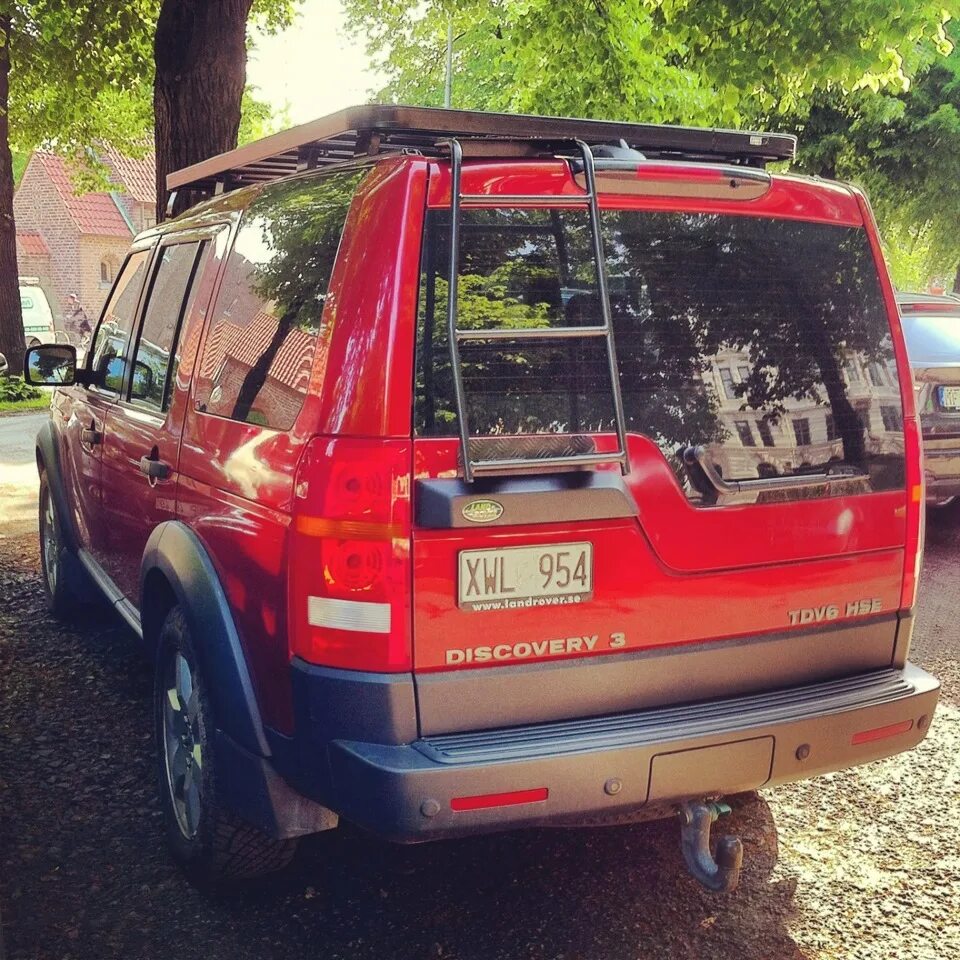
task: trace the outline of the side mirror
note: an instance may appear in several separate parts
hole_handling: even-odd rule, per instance
[[[39,386],[67,386],[76,382],[77,369],[76,350],[72,344],[44,344],[27,349],[24,360],[24,379],[29,384]]]
[[[154,373],[151,367],[147,364],[141,361],[135,361],[131,386],[131,399],[144,399],[150,396],[154,388]]]

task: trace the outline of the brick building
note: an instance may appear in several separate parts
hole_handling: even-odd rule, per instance
[[[76,293],[91,322],[96,320],[133,236],[155,222],[155,168],[152,154],[138,161],[109,150],[101,154],[114,188],[108,191],[75,195],[68,167],[61,157],[40,150],[32,154],[15,195],[14,210],[17,233],[18,272],[22,276],[38,276],[59,327],[71,293]]]

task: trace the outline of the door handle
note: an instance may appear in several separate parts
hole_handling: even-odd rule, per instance
[[[91,445],[96,445],[101,443],[103,438],[102,432],[92,428],[82,428],[80,434],[81,442]]]
[[[140,471],[152,481],[167,479],[170,474],[170,469],[169,465],[160,461],[147,456],[142,456],[139,462]]]

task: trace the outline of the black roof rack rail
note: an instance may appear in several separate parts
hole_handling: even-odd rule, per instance
[[[304,170],[386,152],[416,152],[428,156],[445,156],[441,144],[451,138],[538,143],[545,149],[551,141],[568,144],[579,139],[592,145],[627,145],[651,159],[667,158],[731,163],[762,167],[766,162],[793,159],[796,151],[796,136],[785,134],[495,113],[397,105],[355,106],[284,131],[169,174],[167,178],[168,191],[191,190],[216,193],[252,184],[266,182]]]

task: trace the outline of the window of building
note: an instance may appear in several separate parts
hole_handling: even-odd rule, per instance
[[[349,171],[274,184],[265,187],[244,214],[233,249],[229,254],[199,369],[195,396],[201,412],[280,429],[292,427],[307,391],[329,281],[349,206],[363,172]]]
[[[749,379],[751,371],[750,367],[745,365],[741,365],[737,367],[738,373],[741,383],[745,383]]]
[[[736,420],[735,426],[741,442],[744,446],[751,447],[757,446],[753,435],[749,421],[741,420]]]
[[[163,248],[150,287],[137,342],[134,371],[131,381],[131,399],[135,402],[160,411],[166,407],[168,396],[167,384],[170,360],[184,315],[189,310],[194,293],[193,280],[202,261],[207,244],[192,242],[169,245]]]
[[[107,257],[100,261],[100,282],[102,286],[108,286],[112,284],[115,276],[115,265],[111,258]]]
[[[844,368],[846,372],[848,382],[852,383],[861,382],[861,377],[857,363],[853,358],[849,358],[845,363]]]
[[[881,405],[880,410],[884,429],[888,432],[901,432],[903,428],[901,411],[898,407],[885,405]]]
[[[834,441],[840,438],[836,425],[835,417],[831,413],[827,413],[825,417],[826,431],[827,441]]]
[[[120,273],[112,294],[106,305],[95,335],[90,353],[91,359],[90,369],[98,376],[96,385],[102,389],[118,392],[123,381],[125,348],[133,323],[151,252],[147,250],[131,254]]]
[[[737,395],[734,381],[731,369],[725,368],[720,368],[719,372],[725,396],[729,399],[735,399]]]
[[[775,442],[770,424],[766,419],[757,420],[757,428],[764,446],[767,447],[775,447]]]
[[[867,366],[868,375],[871,383],[875,386],[880,387],[884,386],[883,372],[881,366],[875,362],[870,362]]]
[[[800,446],[805,446],[811,443],[810,427],[808,418],[794,418],[792,422],[797,444]]]

